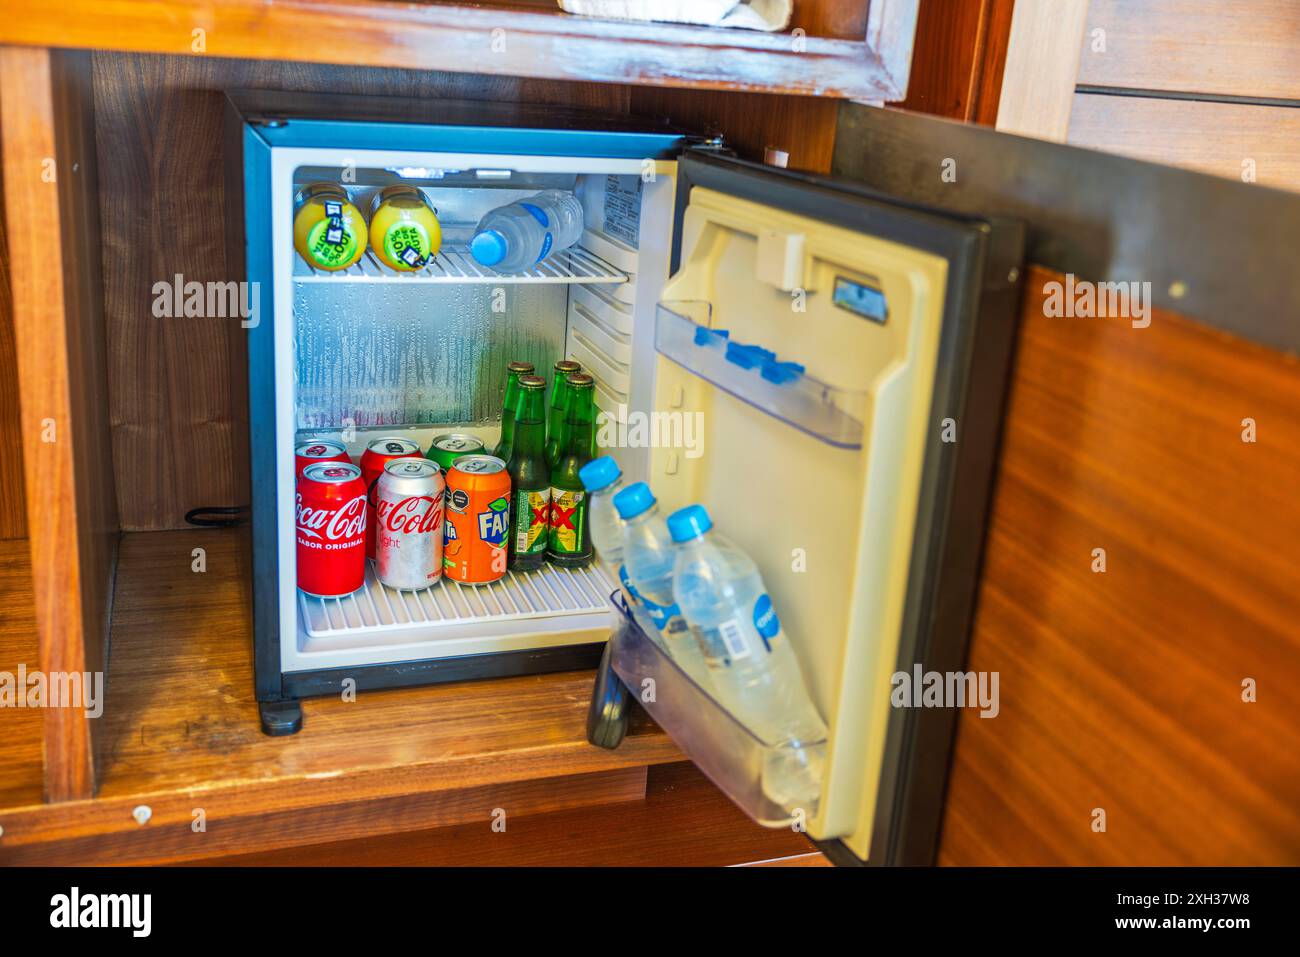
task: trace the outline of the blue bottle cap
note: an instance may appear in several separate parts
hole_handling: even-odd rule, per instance
[[[643,482],[637,482],[615,494],[612,500],[614,506],[622,519],[629,520],[643,513],[653,506],[656,501],[648,485]]]
[[[481,265],[494,266],[504,259],[508,250],[505,238],[499,231],[490,229],[475,234],[469,247],[473,256]]]
[[[604,455],[590,461],[579,469],[578,475],[584,486],[588,492],[594,492],[605,488],[614,483],[622,474],[618,464],[612,456]]]
[[[705,508],[699,504],[693,504],[680,509],[668,517],[667,524],[672,540],[676,543],[681,543],[698,537],[708,532],[712,527],[712,522]]]

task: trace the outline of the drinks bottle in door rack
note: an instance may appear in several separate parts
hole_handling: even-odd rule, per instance
[[[610,568],[618,569],[623,559],[623,537],[622,522],[611,500],[623,487],[621,471],[615,459],[608,454],[594,459],[579,470],[579,477],[587,492],[587,517],[592,543],[596,556]]]
[[[712,687],[722,704],[759,738],[773,747],[764,761],[763,788],[767,797],[788,810],[799,807],[813,814],[819,799],[827,729],[808,694],[797,658],[783,634],[777,612],[754,563],[742,550],[711,532],[712,523],[704,507],[694,504],[672,514],[666,521],[676,549],[673,573],[673,597],[707,659]]]
[[[518,396],[518,382],[520,377],[534,374],[535,368],[531,362],[513,361],[507,365],[507,374],[502,411],[502,419],[500,439],[491,454],[508,462],[513,448],[514,421]]]
[[[584,231],[582,204],[572,193],[560,190],[545,190],[533,196],[491,211],[480,220],[470,245],[471,253],[478,262],[502,273],[512,273],[529,269],[547,257],[576,243]]]
[[[419,589],[435,584],[443,575],[444,503],[445,481],[438,464],[424,459],[399,459],[388,463],[378,481],[374,497],[377,522],[376,537],[376,571],[381,583],[397,589]]]
[[[548,466],[553,469],[560,453],[569,405],[570,389],[567,376],[581,372],[581,365],[573,360],[559,360],[554,365],[550,397],[547,405],[546,458]]]
[[[367,226],[360,212],[350,201],[345,190],[335,183],[312,183],[301,190],[295,198],[294,245],[301,257],[314,268],[330,271],[344,270],[359,261],[367,247]]]
[[[472,455],[460,458],[448,473],[444,507],[445,523],[444,574],[453,580],[468,584],[484,584],[498,580],[505,575],[507,568],[511,489],[510,478],[501,459],[485,455]]]
[[[547,554],[550,507],[550,473],[545,459],[544,446],[546,422],[545,415],[545,380],[533,375],[519,377],[518,384],[512,455],[506,466],[511,480],[513,521],[509,542],[509,567],[513,570],[531,570],[541,566]]]
[[[594,379],[586,373],[574,373],[566,378],[569,390],[569,407],[565,422],[564,442],[550,475],[551,493],[550,524],[547,557],[554,564],[564,567],[581,567],[590,563],[592,556],[587,495],[578,472],[591,460],[594,447]]]
[[[483,442],[473,435],[458,433],[444,433],[434,437],[425,457],[439,465],[445,476],[458,459],[467,455],[485,454],[485,448]]]
[[[320,597],[340,597],[356,591],[364,585],[366,523],[367,519],[366,490],[359,468],[351,463],[327,463],[310,464],[296,485],[296,550],[298,587],[307,594]]]
[[[376,518],[373,498],[376,484],[386,464],[397,459],[422,457],[418,444],[399,435],[374,439],[369,442],[360,460],[361,476],[366,486],[367,500],[366,558],[375,558],[375,538]]]
[[[434,211],[421,190],[408,184],[395,184],[380,190],[373,198],[370,211],[369,240],[376,257],[387,266],[399,272],[415,271],[424,267],[439,251],[442,238],[440,225]]]
[[[344,445],[330,440],[318,440],[298,444],[295,448],[295,478],[300,480],[306,467],[312,464],[323,462],[352,463]]]
[[[623,564],[620,579],[632,599],[632,613],[648,636],[656,640],[679,666],[704,687],[709,687],[704,660],[673,598],[673,568],[675,557],[669,533],[658,511],[656,500],[646,483],[637,481],[613,496],[613,503],[623,522]]]

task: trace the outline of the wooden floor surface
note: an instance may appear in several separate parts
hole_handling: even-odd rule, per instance
[[[488,821],[385,837],[329,843],[274,852],[200,860],[194,864],[297,866],[716,866],[750,864],[769,866],[825,866],[828,862],[801,834],[788,830],[767,830],[749,820],[689,762],[651,767],[645,800],[507,819],[504,831],[493,831]]]

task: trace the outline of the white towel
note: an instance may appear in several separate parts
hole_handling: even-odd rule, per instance
[[[678,22],[769,31],[783,30],[789,24],[794,0],[558,0],[559,6],[567,13],[598,18]]]

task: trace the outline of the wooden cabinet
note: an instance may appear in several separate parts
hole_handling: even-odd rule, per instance
[[[906,94],[919,0],[857,0],[847,3],[819,0],[798,3],[790,31],[775,34],[687,25],[598,20],[564,14],[551,3],[462,4],[291,0],[269,4],[255,0],[231,0],[216,5],[200,0],[168,0],[164,3],[103,5],[92,0],[74,0],[57,6],[33,4],[0,23],[0,43],[37,44],[269,60],[345,64],[532,78],[831,96],[878,102],[902,100]]]

